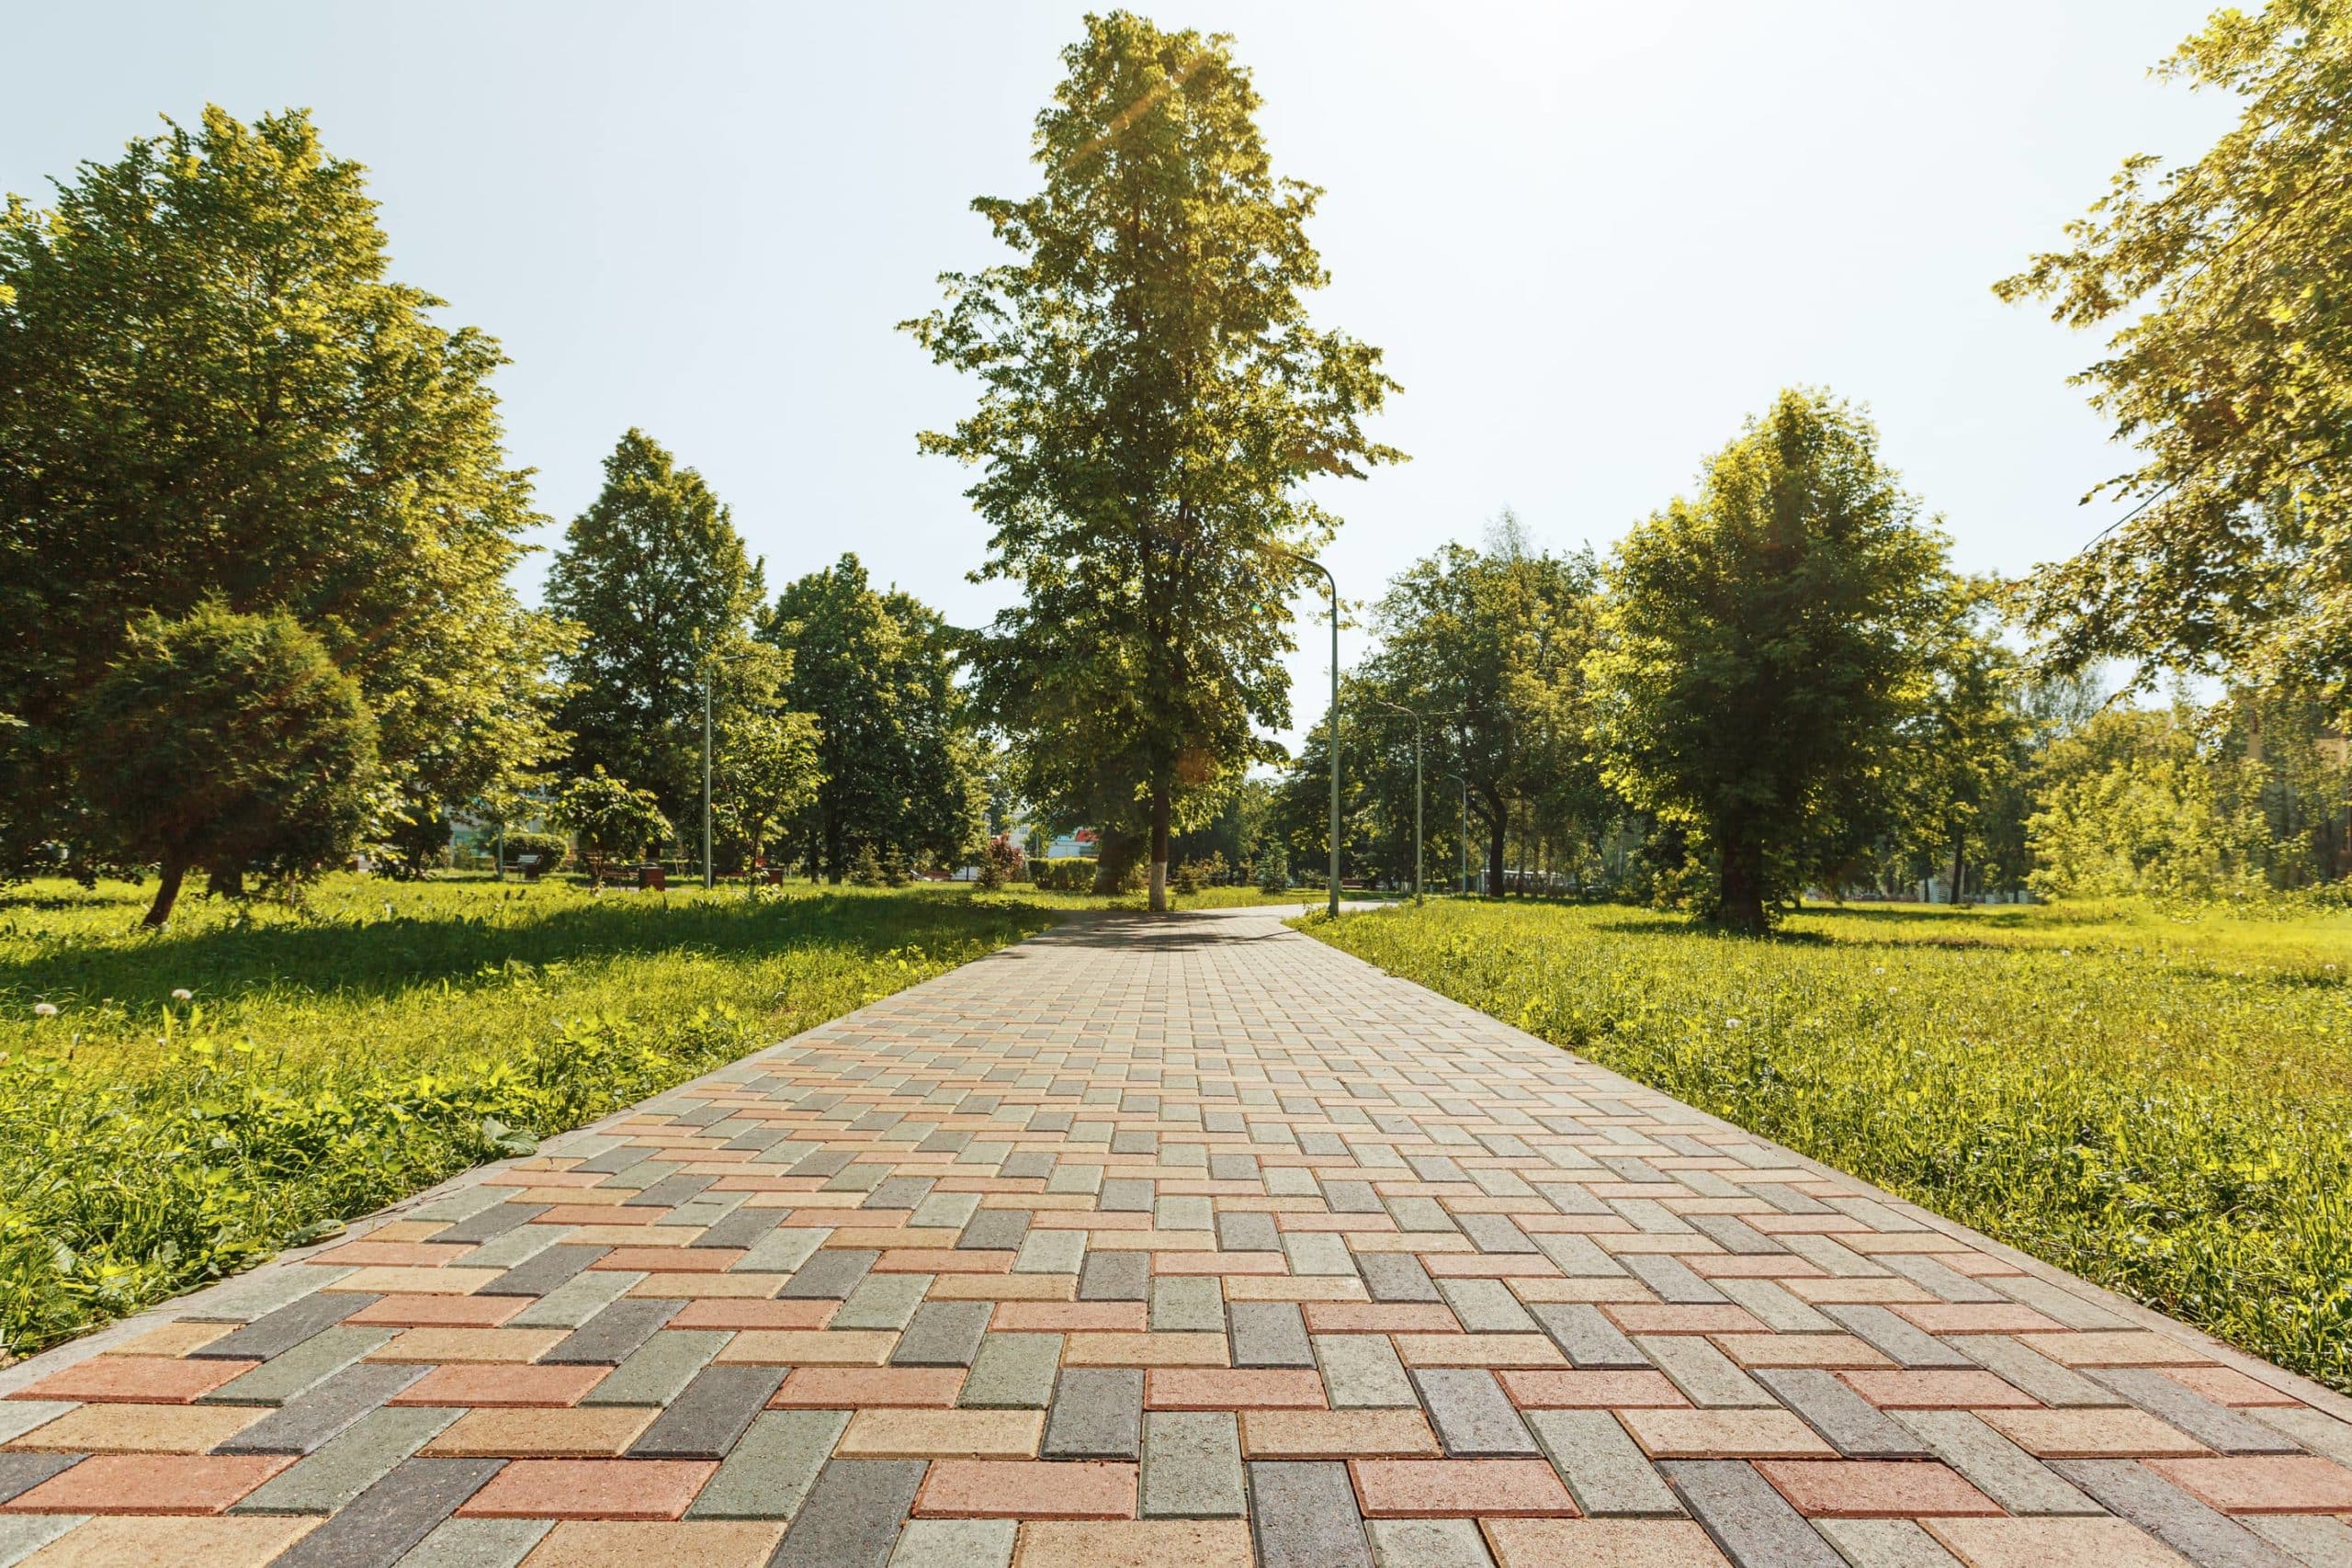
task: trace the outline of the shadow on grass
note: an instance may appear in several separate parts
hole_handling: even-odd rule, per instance
[[[505,923],[485,917],[503,907],[492,900],[483,914],[356,919],[327,918],[220,927],[69,945],[0,964],[0,993],[130,998],[185,986],[215,1003],[291,985],[314,992],[390,997],[422,987],[461,986],[516,964],[537,966],[685,952],[718,957],[759,957],[803,946],[820,946],[865,959],[901,947],[930,949],[982,937],[1001,941],[1058,917],[1058,912],[1011,902],[981,906],[938,897],[894,897],[822,893],[763,902],[670,901],[658,896],[617,893]]]

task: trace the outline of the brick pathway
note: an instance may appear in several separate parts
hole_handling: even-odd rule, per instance
[[[1002,952],[387,1215],[373,1228],[0,1375],[0,1563],[96,1564],[940,1568],[1268,1564],[1270,1568],[2346,1568],[2351,1555],[2352,1405],[1283,929],[1261,912],[1082,924]]]

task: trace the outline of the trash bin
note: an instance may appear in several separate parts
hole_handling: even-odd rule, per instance
[[[644,863],[639,865],[638,872],[638,888],[641,891],[666,891],[666,872],[659,863]]]

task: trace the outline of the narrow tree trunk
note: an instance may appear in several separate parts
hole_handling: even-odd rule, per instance
[[[1152,912],[1167,913],[1168,906],[1167,886],[1170,852],[1170,806],[1168,791],[1164,786],[1155,787],[1151,803],[1149,859],[1148,907]]]
[[[1760,934],[1766,930],[1760,848],[1747,841],[1743,834],[1726,830],[1720,854],[1720,881],[1717,919],[1726,928],[1747,934]]]
[[[213,868],[208,872],[205,897],[209,897],[243,898],[246,892],[243,867],[232,865]]]
[[[1488,877],[1486,892],[1489,897],[1501,897],[1504,891],[1504,871],[1507,844],[1506,816],[1498,810],[1490,826],[1487,853]]]
[[[158,888],[154,899],[141,923],[147,928],[161,928],[168,920],[182,887],[187,867],[184,862],[167,858],[162,864]]]
[[[1964,836],[1955,833],[1951,868],[1950,903],[1955,907],[1961,905],[1964,865]]]

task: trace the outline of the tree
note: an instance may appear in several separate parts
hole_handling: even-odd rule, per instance
[[[983,838],[988,784],[966,696],[956,680],[958,637],[931,610],[906,593],[876,592],[857,557],[846,554],[831,568],[789,583],[762,620],[757,636],[788,654],[790,670],[780,693],[785,706],[815,716],[820,783],[800,834],[813,868],[839,882],[863,849],[899,850],[937,861],[959,860]]]
[[[2166,667],[2229,672],[2243,682],[2313,688],[2342,709],[2352,656],[2352,336],[2345,331],[2352,284],[2352,140],[2345,136],[2343,107],[2352,96],[2352,0],[2273,0],[2256,15],[2223,9],[2158,69],[2162,76],[2234,93],[2245,101],[2240,121],[2198,161],[2158,176],[2155,158],[2127,159],[2107,195],[2067,229],[2068,244],[1996,286],[2003,299],[2048,298],[2055,319],[2075,328],[2119,322],[2106,355],[2076,378],[2143,460],[2099,489],[2138,502],[2131,514],[2076,555],[2041,571],[2032,614],[2060,667],[2078,670],[2109,656],[2132,661],[2144,688]]]
[[[2266,890],[2262,863],[2269,838],[2247,775],[2256,764],[2207,753],[2187,714],[2118,708],[2100,715],[2078,735],[2055,743],[2042,761],[2039,807],[2028,826],[2038,864],[2030,880],[2036,891],[2049,897],[2137,895],[2199,901]]]
[[[176,621],[212,601],[242,614],[292,614],[354,679],[375,720],[380,762],[402,796],[423,804],[464,800],[553,753],[543,670],[563,636],[552,621],[521,607],[505,581],[535,525],[526,472],[507,466],[491,375],[504,360],[494,339],[432,319],[444,301],[387,277],[386,243],[359,165],[328,154],[305,112],[268,116],[249,126],[209,107],[200,125],[131,142],[116,163],[84,164],[46,211],[13,196],[0,218],[0,709],[22,722],[0,728],[0,875],[21,868],[44,842],[62,842],[87,866],[99,802],[74,798],[73,738],[97,731],[78,711],[150,615]]]
[[[2007,802],[2030,763],[2030,719],[2021,705],[2022,661],[2004,641],[1996,581],[1956,580],[1944,598],[1940,625],[1933,627],[1924,648],[1928,688],[1913,726],[1908,815],[1921,847],[1948,863],[1951,902],[1962,901],[1967,867],[1973,863],[1982,869],[2006,851]],[[2006,880],[2013,883],[2024,869],[2011,862]]]
[[[1328,280],[1305,231],[1320,192],[1273,174],[1254,118],[1261,101],[1226,36],[1164,31],[1129,12],[1087,17],[1085,37],[1063,51],[1067,75],[1036,123],[1033,154],[1045,181],[1036,196],[973,203],[1019,260],[975,274],[946,273],[947,306],[907,326],[936,360],[980,378],[980,407],[951,432],[923,434],[922,449],[985,467],[968,495],[993,532],[982,579],[1018,582],[1023,602],[1001,615],[980,651],[981,689],[1000,724],[1046,760],[1032,770],[1042,785],[1123,795],[1119,827],[1148,831],[1152,908],[1164,909],[1169,842],[1186,797],[1275,752],[1258,732],[1287,725],[1287,687],[1278,657],[1291,646],[1282,604],[1306,571],[1290,554],[1328,538],[1336,520],[1300,492],[1315,475],[1351,476],[1400,455],[1365,440],[1359,423],[1395,389],[1374,348],[1309,325],[1302,296]]]
[[[602,886],[606,862],[617,858],[634,858],[673,836],[673,830],[653,793],[611,776],[597,763],[589,773],[571,780],[554,800],[551,815],[555,824],[576,836],[582,858],[589,867],[593,886]]]
[[[347,854],[368,819],[379,770],[376,726],[356,682],[334,665],[322,640],[284,612],[246,616],[208,602],[176,621],[148,615],[84,703],[79,784],[96,815],[108,850],[129,861],[160,865],[159,887],[143,923],[164,925],[189,870],[259,870],[284,883],[293,883]]]
[[[1632,531],[1613,556],[1599,646],[1587,663],[1594,692],[1591,738],[1605,780],[1635,806],[1687,830],[1713,863],[1703,903],[1712,917],[1738,931],[1764,931],[1773,909],[1878,830],[1891,805],[1900,726],[1926,698],[1921,627],[1932,612],[1943,574],[1941,536],[1916,525],[1917,503],[1878,461],[1876,432],[1860,413],[1822,393],[1789,390],[1706,465],[1697,500],[1678,499]]]
[[[605,461],[605,484],[595,502],[570,525],[548,581],[547,604],[587,634],[562,666],[568,685],[560,717],[571,735],[574,770],[599,766],[650,788],[673,818],[698,809],[703,680],[710,670],[726,688],[725,720],[743,700],[743,673],[725,662],[744,650],[746,624],[764,597],[763,564],[749,558],[728,510],[694,468],[678,468],[671,454],[639,430],[630,429]]]
[[[814,802],[823,777],[818,761],[818,729],[813,715],[788,712],[743,712],[733,718],[716,746],[714,761],[714,818],[718,829],[744,842],[747,864],[757,864],[771,836],[805,812]]]

